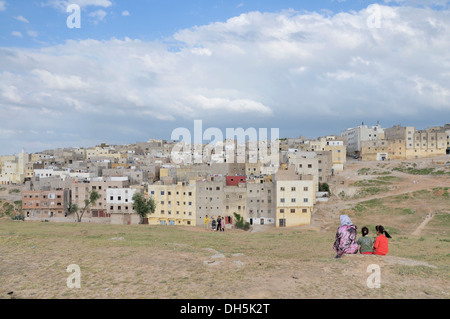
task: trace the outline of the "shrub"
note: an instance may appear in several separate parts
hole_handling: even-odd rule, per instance
[[[319,192],[326,192],[330,193],[330,188],[328,184],[326,183],[319,183]]]
[[[243,217],[236,213],[233,213],[236,220],[236,222],[235,224],[238,229],[248,230],[250,228],[250,224],[248,222],[244,221]]]

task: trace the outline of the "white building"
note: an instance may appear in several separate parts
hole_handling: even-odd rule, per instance
[[[138,224],[140,220],[140,216],[135,213],[133,209],[133,197],[137,190],[129,188],[108,188],[106,191],[106,195],[107,211],[111,218],[111,224]]]
[[[345,131],[341,132],[341,136],[347,139],[347,154],[352,155],[358,154],[361,150],[361,142],[382,139],[384,138],[384,128],[381,127],[379,123],[375,126],[370,127],[363,124],[354,128],[349,128]]]

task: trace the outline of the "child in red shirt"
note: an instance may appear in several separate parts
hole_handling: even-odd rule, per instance
[[[389,252],[388,246],[388,242],[389,244],[388,238],[392,238],[389,234],[389,233],[385,231],[383,226],[378,224],[375,228],[377,233],[377,237],[376,237],[374,245],[373,254],[378,255],[385,255]]]

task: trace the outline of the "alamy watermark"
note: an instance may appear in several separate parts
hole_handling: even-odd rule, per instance
[[[79,5],[77,4],[69,4],[66,9],[66,13],[72,13],[67,17],[66,24],[69,29],[77,28],[81,28],[81,9]]]
[[[70,273],[71,273],[68,277],[66,283],[67,283],[67,287],[71,289],[76,288],[81,288],[81,270],[78,264],[72,264],[67,267],[66,271]]]
[[[367,272],[370,273],[366,281],[367,286],[369,289],[380,288],[381,288],[381,269],[379,265],[375,264],[372,264],[367,267]]]
[[[374,4],[374,5],[369,6],[367,10],[370,14],[366,20],[367,27],[371,29],[377,28],[376,29],[382,28],[381,27],[381,21],[382,13],[381,6],[379,5]]]
[[[278,168],[279,164],[279,128],[270,128],[270,140],[268,137],[268,128],[262,128],[257,129],[253,128],[226,128],[225,140],[222,131],[218,128],[212,127],[203,131],[203,125],[202,120],[195,120],[193,135],[189,129],[180,127],[173,130],[171,136],[171,140],[178,140],[178,143],[172,148],[171,157],[174,164],[183,164],[192,163],[196,164],[212,162],[221,163],[256,163],[261,162],[266,166]],[[211,141],[206,145],[204,147],[204,141]]]

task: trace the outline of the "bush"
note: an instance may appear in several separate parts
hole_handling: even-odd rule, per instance
[[[250,226],[249,222],[244,221],[243,217],[236,213],[233,213],[236,220],[235,226],[239,229],[247,230],[251,227]]]
[[[326,192],[330,193],[330,189],[328,184],[326,183],[319,183],[319,192]]]

